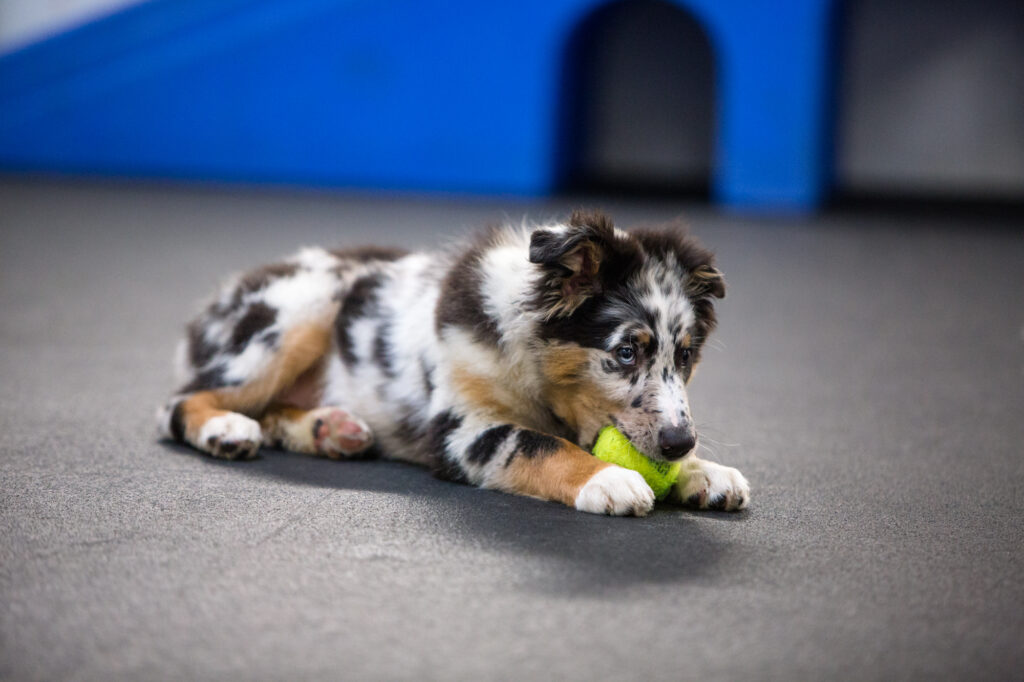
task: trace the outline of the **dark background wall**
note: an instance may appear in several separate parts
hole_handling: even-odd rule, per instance
[[[847,7],[844,57],[842,62],[838,132],[837,179],[841,188],[855,191],[923,193],[939,192],[980,196],[1024,196],[1024,4],[1018,0],[941,1],[927,0],[852,0]]]
[[[835,189],[840,193],[887,195],[959,196],[1024,200],[1024,3],[1019,0],[938,1],[930,0],[851,0],[838,6],[835,143]],[[656,1],[616,4],[595,16],[587,27],[591,68],[583,79],[584,143],[577,155],[577,177],[611,181],[627,176],[659,186],[674,183],[693,187],[705,183],[712,156],[713,62],[698,24],[684,12]]]

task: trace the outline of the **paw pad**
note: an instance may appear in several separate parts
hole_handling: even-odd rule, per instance
[[[327,407],[315,411],[315,418],[312,424],[312,437],[317,452],[331,458],[348,457],[365,451],[374,442],[370,428],[359,418],[339,408]]]

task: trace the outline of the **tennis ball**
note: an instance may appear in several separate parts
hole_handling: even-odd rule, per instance
[[[667,496],[673,484],[677,481],[681,465],[680,462],[653,461],[634,447],[624,435],[613,426],[606,426],[600,433],[592,451],[595,456],[604,461],[636,471],[641,474],[659,500]]]

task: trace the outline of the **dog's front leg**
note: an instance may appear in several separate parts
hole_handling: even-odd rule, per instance
[[[433,420],[432,429],[432,446],[445,457],[442,467],[449,474],[462,475],[470,482],[482,487],[564,503],[582,511],[602,514],[643,516],[653,508],[655,496],[640,474],[602,461],[564,439],[514,425],[474,420],[471,424],[447,412]]]
[[[670,494],[670,499],[676,502],[702,509],[737,511],[747,507],[750,500],[749,484],[745,477],[736,469],[691,456],[683,460],[678,480]]]

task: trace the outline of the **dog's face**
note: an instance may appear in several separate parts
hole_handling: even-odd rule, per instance
[[[653,459],[677,460],[695,451],[697,438],[686,391],[704,342],[716,323],[711,299],[724,297],[724,283],[711,255],[679,230],[628,233],[615,229],[603,215],[575,213],[565,229],[538,229],[531,235],[530,260],[540,266],[533,305],[542,313],[540,353],[547,386],[545,397],[553,412],[577,432],[581,444],[590,445],[602,427],[613,423],[637,448]]]

